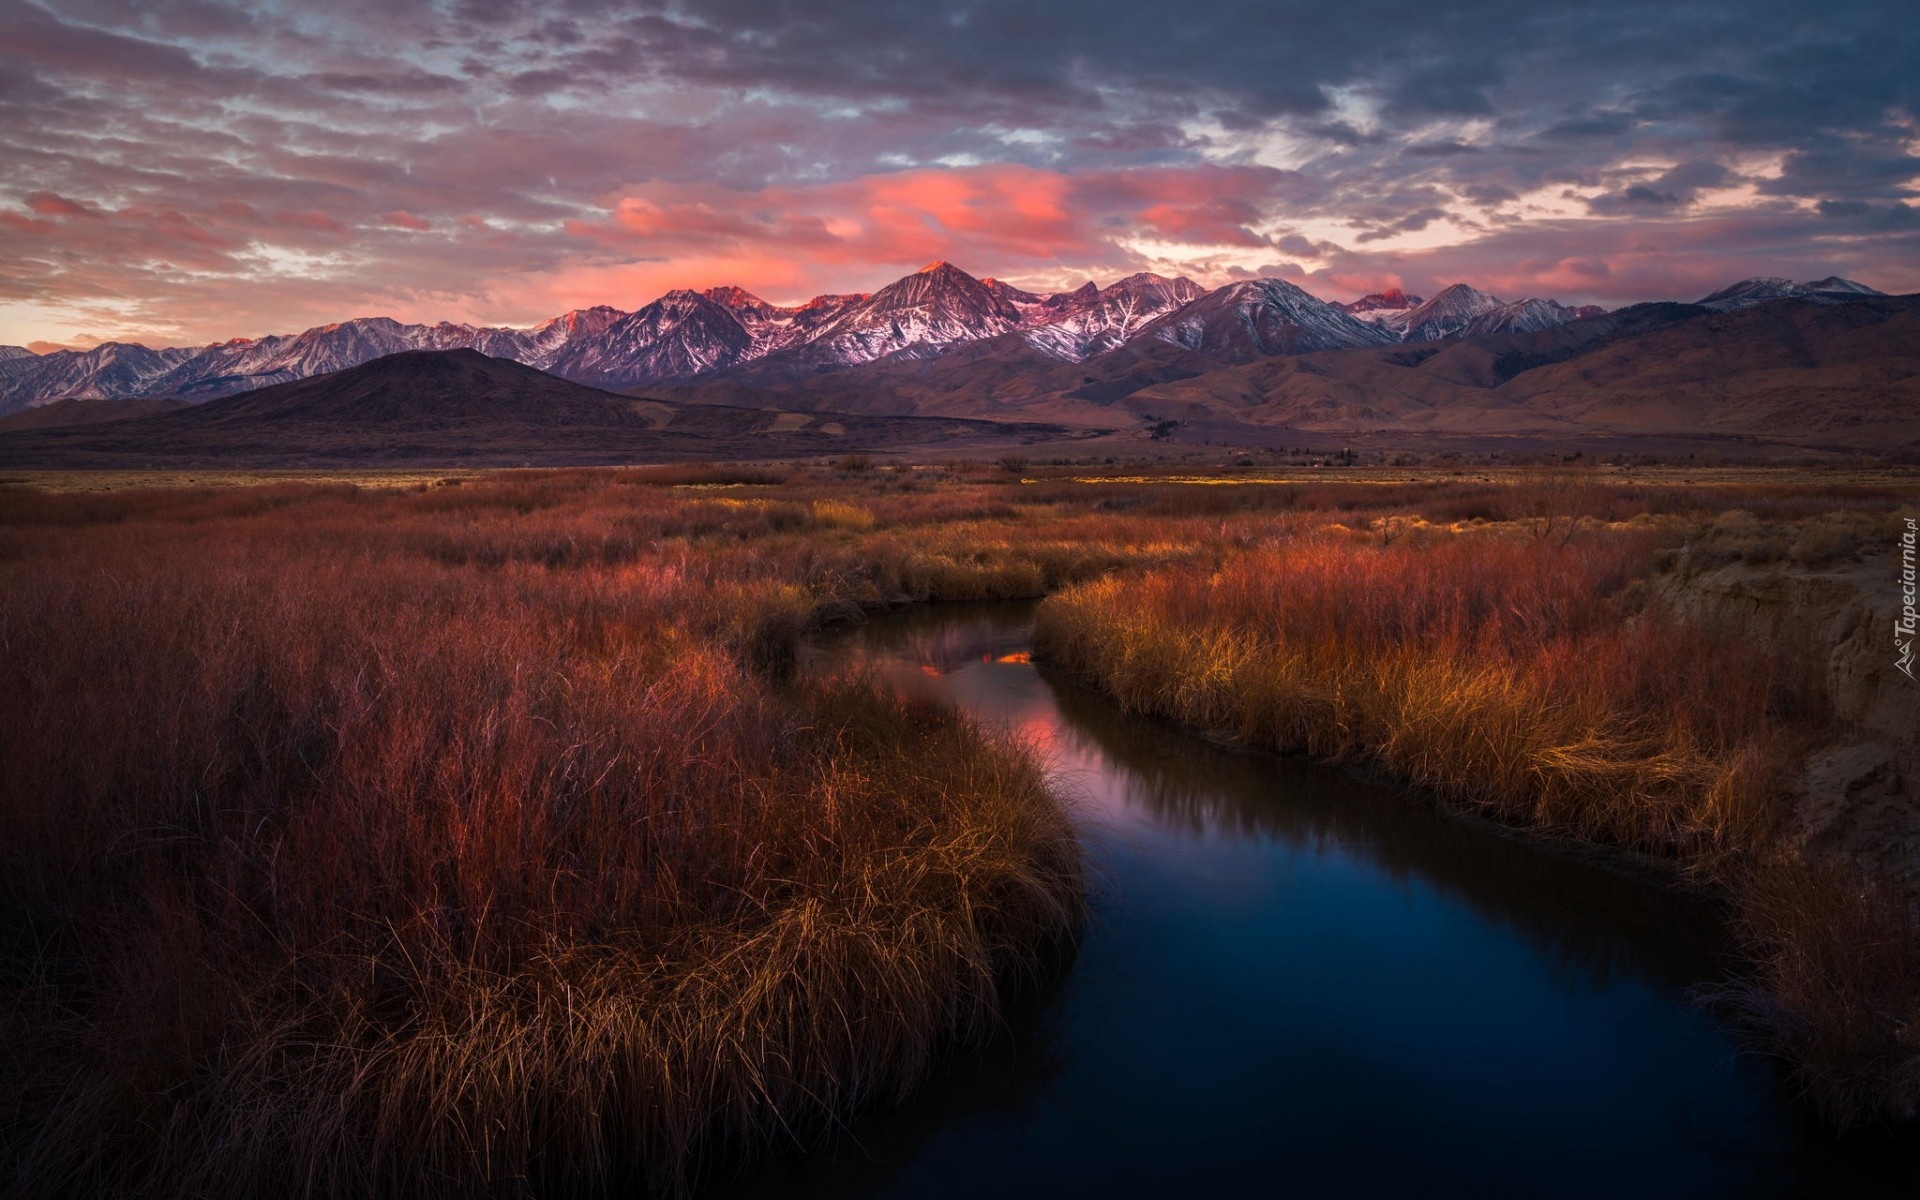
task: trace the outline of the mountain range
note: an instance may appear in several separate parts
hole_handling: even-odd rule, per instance
[[[470,349],[595,387],[616,389],[727,378],[786,384],[859,366],[926,361],[980,343],[1032,352],[1053,363],[1079,364],[1148,344],[1169,344],[1230,365],[1273,356],[1542,331],[1601,314],[1599,308],[1572,308],[1544,298],[1507,302],[1460,283],[1424,300],[1395,290],[1343,305],[1326,302],[1281,279],[1250,279],[1210,291],[1189,280],[1139,273],[1109,284],[1042,296],[941,262],[869,294],[823,295],[795,307],[775,306],[735,286],[672,291],[632,313],[604,306],[572,311],[529,329],[402,323],[386,317],[362,318],[288,334],[229,341],[199,348],[153,348],[125,342],[37,355],[20,347],[0,347],[0,415],[71,398],[170,397],[195,402],[324,374],[404,351]],[[1880,294],[1855,282],[1834,278],[1799,284],[1782,279],[1750,279],[1707,296],[1700,304],[1723,312],[1786,297],[1838,304]]]
[[[1598,306],[1567,307],[1548,299],[1531,298],[1510,303],[1459,282],[1424,300],[1397,290],[1369,295],[1351,304],[1338,306],[1344,311],[1391,334],[1394,341],[1421,342],[1513,332],[1531,332],[1606,312]]]
[[[0,465],[61,467],[418,465],[515,466],[531,462],[588,465],[642,461],[727,460],[963,445],[985,453],[1037,440],[1076,436],[1078,432],[1038,422],[994,422],[948,418],[801,414],[771,409],[682,404],[618,394],[571,382],[523,364],[468,349],[399,351],[353,367],[189,405],[177,401],[76,399],[58,404],[82,409],[57,426],[20,420],[57,405],[0,419]]]

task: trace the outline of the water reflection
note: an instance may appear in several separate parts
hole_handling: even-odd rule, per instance
[[[1728,946],[1712,905],[1442,814],[1392,789],[1306,763],[1229,750],[1123,714],[1103,699],[1028,661],[1030,613],[1016,606],[925,608],[822,640],[803,662],[804,671],[873,670],[904,691],[943,699],[1034,744],[1077,805],[1098,878],[1095,922],[1077,960],[1052,992],[1028,999],[988,1055],[960,1057],[910,1105],[870,1118],[828,1150],[775,1165],[737,1189],[747,1195],[888,1196],[1243,1194],[1482,1196],[1519,1195],[1911,1195],[1913,1181],[1897,1152],[1830,1145],[1808,1135],[1766,1064],[1737,1054],[1734,1037],[1686,1001],[1687,990],[1726,971]]]

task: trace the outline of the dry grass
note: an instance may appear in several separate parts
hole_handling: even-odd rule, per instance
[[[1098,680],[1126,706],[1257,743],[1333,759],[1370,758],[1401,777],[1518,821],[1582,837],[1671,853],[1750,844],[1766,835],[1770,811],[1751,801],[1797,759],[1800,747],[1780,737],[1769,713],[1816,699],[1790,692],[1793,675],[1761,649],[1668,622],[1641,608],[1642,591],[1627,586],[1652,557],[1650,535],[1628,532],[1560,544],[1507,534],[1371,543],[1335,535],[1312,536],[1234,556],[1218,569],[1178,568],[1131,580],[1100,580],[1076,587],[1043,607],[1040,634],[1045,652]],[[1713,661],[1717,671],[1674,671],[1672,662]]]
[[[1908,1061],[1884,1014],[1917,994],[1904,913],[1767,861],[1779,777],[1821,727],[1820,699],[1786,661],[1648,611],[1635,580],[1716,514],[1739,508],[1793,557],[1842,556],[1903,492],[1896,482],[1602,480],[1581,476],[1325,478],[1247,488],[1069,478],[1086,470],[862,467],[692,467],[447,476],[374,489],[345,482],[68,493],[0,487],[0,1075],[0,1165],[29,1193],[150,1195],[559,1193],[635,1187],[668,1191],[909,1088],[943,1047],[991,1029],[1001,993],[1075,928],[1079,885],[1071,831],[1025,758],[944,713],[902,706],[856,680],[798,695],[778,682],[799,635],[818,624],[909,601],[1065,595],[1044,609],[1049,646],[1137,707],[1272,745],[1382,761],[1405,776],[1518,820],[1678,855],[1727,881],[1774,971],[1759,994],[1840,1117],[1884,1103]],[[1850,946],[1892,946],[1868,964]]]
[[[1716,996],[1744,1015],[1787,1057],[1815,1107],[1840,1129],[1890,1119],[1911,1123],[1920,1115],[1920,923],[1907,896],[1835,859],[1812,863],[1775,861],[1752,865],[1732,878],[1739,930],[1754,949],[1759,971]]]
[[[1836,1123],[1915,1116],[1920,1077],[1920,938],[1909,902],[1839,863],[1797,864],[1782,833],[1789,787],[1830,723],[1820,686],[1801,659],[1728,631],[1683,622],[1646,600],[1658,551],[1692,528],[1636,518],[1616,525],[1521,510],[1501,524],[1442,527],[1405,515],[1302,533],[1227,556],[1219,566],[1175,565],[1138,578],[1090,580],[1051,599],[1040,610],[1038,649],[1137,710],[1247,742],[1339,760],[1359,760],[1515,824],[1675,858],[1732,896],[1758,965],[1746,1008],[1765,1017],[1814,1098]],[[1828,516],[1802,524],[1793,545],[1817,544],[1821,560],[1852,553],[1861,519]],[[1753,518],[1714,523],[1702,543]],[[1570,499],[1562,512],[1618,510]]]
[[[16,1189],[34,1194],[214,1195],[568,1192],[634,1185],[671,1192],[769,1142],[808,1138],[863,1104],[899,1098],[947,1045],[991,1031],[1004,985],[1031,975],[1079,919],[1077,844],[1033,764],[947,712],[903,705],[857,679],[789,695],[751,668],[780,654],[821,603],[782,565],[658,536],[676,506],[586,512],[561,517],[550,479],[392,495],[317,490],[137,498],[118,507],[9,496],[0,631],[0,897],[6,1057],[1,1159]]]

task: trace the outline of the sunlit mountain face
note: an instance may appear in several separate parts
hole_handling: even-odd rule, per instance
[[[993,373],[995,359],[1016,370],[1088,361],[1161,343],[1225,364],[1327,351],[1538,332],[1606,313],[1600,306],[1569,307],[1549,298],[1502,301],[1461,282],[1419,303],[1398,290],[1347,304],[1329,303],[1280,278],[1238,281],[1210,291],[1189,279],[1140,272],[1120,280],[1040,296],[939,261],[873,292],[817,296],[798,306],[776,306],[735,285],[673,290],[630,313],[606,306],[571,311],[523,329],[450,323],[403,324],[385,316],[331,323],[296,334],[233,338],[198,348],[166,348],[112,341],[85,350],[0,348],[0,415],[72,399],[166,398],[192,403],[342,370],[405,351],[473,350],[604,389],[698,380],[753,366],[760,382],[792,382],[847,368],[924,362],[977,343],[983,353],[971,361]],[[1736,311],[1777,300],[1832,306],[1885,297],[1863,283],[1834,277],[1805,283],[1762,277],[1727,285],[1688,308],[1697,313]]]
[[[143,378],[178,369],[164,351],[383,316],[404,327],[446,325],[445,346],[474,344],[458,329],[523,331],[567,312],[533,351],[511,340],[473,347],[546,366],[623,326],[631,348],[665,325],[700,329],[649,369],[703,370],[776,352],[869,357],[1009,333],[1064,361],[1114,348],[1178,306],[1237,283],[1281,282],[1391,335],[1541,328],[1570,312],[1708,295],[1739,279],[1818,294],[1832,278],[1895,294],[1920,290],[1920,33],[1901,6],[1865,0],[1822,3],[1641,0],[1577,8],[1496,1],[1449,8],[1374,0],[1345,4],[1130,3],[774,4],[313,3],[291,6],[56,1],[7,8],[0,40],[0,345],[41,351],[127,343],[112,369]],[[1292,293],[1264,287],[1222,302],[1246,337],[1266,346],[1258,313],[1286,311]],[[959,263],[978,289],[915,278],[921,265]],[[230,351],[239,371],[294,353],[277,344]],[[1315,338],[1370,339],[1315,309]],[[1414,315],[1462,281],[1478,294]],[[1176,296],[1122,281],[1188,281]]]

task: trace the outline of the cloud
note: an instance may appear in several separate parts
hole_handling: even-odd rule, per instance
[[[814,185],[784,185],[746,191],[703,185],[652,185],[619,198],[602,219],[568,221],[566,232],[595,249],[603,273],[610,253],[628,256],[624,277],[711,284],[715,279],[686,278],[685,263],[768,271],[769,262],[785,261],[771,272],[779,284],[804,277],[839,290],[871,289],[877,273],[945,259],[1004,276],[1084,268],[1134,269],[1146,261],[1131,245],[1142,238],[1166,245],[1265,247],[1268,239],[1253,228],[1272,205],[1299,186],[1297,176],[1272,168],[1208,166],[1064,172],[1011,164],[984,164],[972,167],[907,170]],[[776,285],[750,275],[740,281],[762,289]]]
[[[368,311],[528,322],[581,303],[642,303],[659,283],[734,281],[787,294],[871,286],[932,256],[1031,283],[1148,266],[1220,282],[1283,256],[1323,288],[1400,276],[1425,288],[1479,270],[1509,286],[1585,288],[1595,299],[1643,298],[1797,262],[1818,275],[1862,265],[1891,287],[1918,286],[1909,238],[1920,187],[1920,26],[1884,0],[1620,0],[1602,7],[1494,0],[1444,10],[1406,0],[1309,3],[975,0],[916,6],[881,0],[444,1],[422,5],[316,0],[288,9],[205,0],[63,0],[10,10],[0,75],[0,341],[134,335],[195,340],[289,328]]]
[[[1469,242],[1408,252],[1335,254],[1311,273],[1305,286],[1322,294],[1344,297],[1356,282],[1395,275],[1409,291],[1427,294],[1460,279],[1508,300],[1544,295],[1570,303],[1626,304],[1648,299],[1694,300],[1734,280],[1759,274],[1815,279],[1834,272],[1895,293],[1920,291],[1920,219],[1898,229],[1881,226],[1876,237],[1862,236],[1884,213],[1822,215],[1796,210],[1719,213],[1644,221],[1568,217],[1488,232]]]
[[[1679,164],[1642,181],[1630,183],[1622,189],[1592,198],[1586,203],[1590,212],[1602,215],[1629,214],[1643,210],[1682,209],[1692,204],[1703,190],[1722,187],[1738,180],[1735,174],[1720,162],[1693,161]]]
[[[81,202],[63,197],[51,192],[42,191],[29,194],[26,199],[26,206],[34,213],[51,216],[96,218],[101,215],[97,209]]]
[[[278,212],[274,214],[274,221],[280,225],[340,234],[347,232],[345,227],[326,213],[314,209],[298,212]]]

